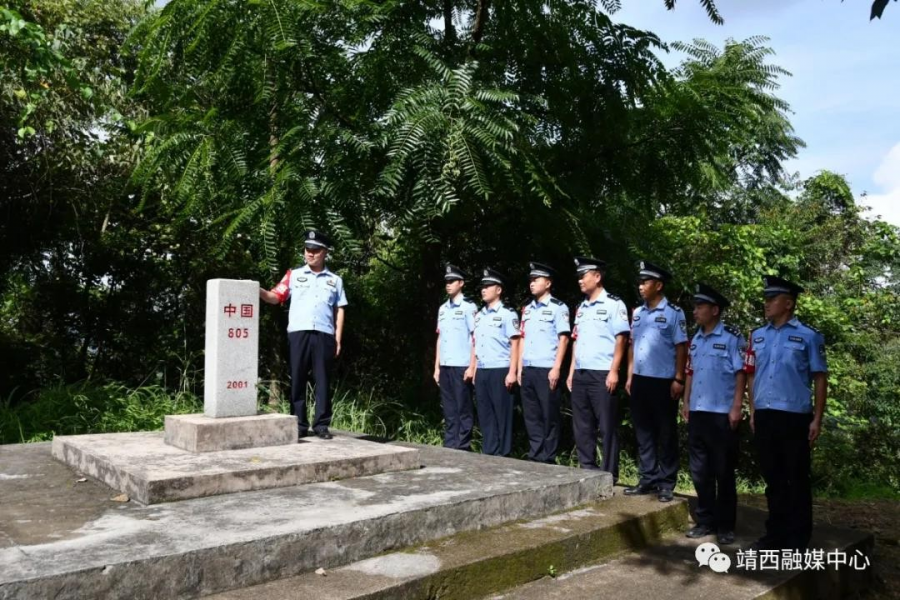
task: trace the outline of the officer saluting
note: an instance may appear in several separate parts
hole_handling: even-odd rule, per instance
[[[810,478],[811,447],[820,434],[827,393],[827,367],[824,335],[801,322],[794,316],[798,295],[804,291],[800,286],[775,276],[763,277],[764,285],[766,325],[753,331],[746,369],[749,375],[751,424],[754,430],[759,462],[765,480],[769,513],[765,535],[752,545],[754,549],[806,549],[810,540],[812,529],[812,500]],[[812,394],[810,383],[814,383],[814,406],[810,401]]]
[[[444,447],[469,451],[474,420],[470,382],[474,374],[474,349],[473,345],[474,319],[477,308],[475,304],[463,297],[462,290],[468,275],[456,265],[447,264],[445,270],[445,289],[449,299],[439,308],[437,323],[438,336],[435,362],[434,379],[439,386],[445,425]]]
[[[686,321],[683,311],[676,306],[669,304],[663,293],[665,285],[671,278],[671,273],[658,266],[644,260],[640,263],[639,280],[639,292],[645,303],[634,311],[632,334],[633,343],[629,350],[629,369],[626,390],[631,395],[631,412],[638,444],[640,481],[638,485],[625,490],[626,495],[639,495],[657,493],[661,502],[672,501],[679,464],[677,426],[678,400],[683,390],[687,347]]]
[[[326,267],[325,262],[332,241],[320,231],[310,230],[305,233],[304,266],[288,270],[279,284],[270,291],[260,289],[260,298],[270,304],[278,304],[290,299],[288,332],[291,368],[291,413],[298,416],[298,437],[308,436],[309,424],[306,408],[306,389],[311,371],[315,389],[316,406],[313,429],[317,437],[332,439],[329,427],[332,415],[329,380],[335,358],[340,354],[344,317],[344,307],[348,304],[341,278]]]
[[[484,268],[481,283],[481,295],[485,305],[475,316],[475,350],[476,360],[475,391],[479,424],[483,437],[482,450],[484,454],[506,456],[511,452],[513,412],[513,396],[511,391],[516,382],[520,323],[517,314],[503,304],[501,298],[506,279],[497,271]]]
[[[746,384],[746,375],[743,369],[745,342],[738,329],[725,325],[721,320],[722,312],[730,305],[729,301],[712,287],[699,283],[695,287],[693,316],[700,329],[691,340],[682,413],[688,424],[689,461],[691,474],[697,494],[696,525],[686,533],[688,538],[699,538],[717,532],[719,544],[732,544],[734,540],[737,500],[735,473],[738,449],[738,435],[736,431],[742,417],[742,402]]]
[[[559,384],[561,366],[566,353],[570,329],[568,309],[564,303],[552,297],[550,291],[555,272],[550,266],[532,261],[529,265],[530,291],[534,299],[523,308],[521,329],[523,339],[520,345],[520,354],[518,380],[521,387],[521,397],[529,446],[528,458],[534,461],[550,463],[555,462],[560,428],[560,399],[561,391]]]
[[[619,380],[619,369],[624,357],[630,326],[626,307],[620,298],[607,292],[603,284],[606,266],[604,261],[588,257],[575,257],[580,290],[586,295],[577,310],[573,335],[573,357],[567,382],[571,394],[573,426],[577,451],[581,468],[597,470],[596,455],[598,427],[603,444],[601,470],[612,473],[614,482],[618,480],[619,447],[617,434],[618,420],[618,406],[614,394]]]

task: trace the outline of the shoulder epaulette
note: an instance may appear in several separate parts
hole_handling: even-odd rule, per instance
[[[677,312],[683,313],[683,310],[679,306],[672,304],[669,305]]]
[[[729,333],[730,333],[736,337],[740,337],[741,333],[739,329],[735,327],[729,325],[725,325],[723,329]]]
[[[556,298],[551,298],[551,303],[558,305],[564,305],[564,302],[561,301]]]
[[[801,321],[800,323],[805,327],[818,334],[822,334],[819,330],[812,326],[808,324]]]
[[[607,294],[609,298],[615,301],[621,301],[621,299],[619,296],[612,294],[609,293]]]

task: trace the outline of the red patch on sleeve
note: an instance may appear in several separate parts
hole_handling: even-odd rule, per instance
[[[278,299],[280,303],[284,303],[287,299],[289,295],[291,271],[289,268],[282,279],[271,291]]]

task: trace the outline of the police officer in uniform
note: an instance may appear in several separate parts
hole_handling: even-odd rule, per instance
[[[470,450],[474,420],[471,383],[475,370],[473,336],[475,324],[476,305],[464,297],[462,291],[468,275],[456,265],[448,264],[445,268],[445,289],[449,299],[439,308],[437,322],[438,339],[435,359],[434,380],[439,385],[445,425],[444,447],[463,450]]]
[[[559,384],[561,368],[566,352],[570,330],[569,311],[565,304],[551,295],[552,282],[556,272],[546,264],[531,261],[529,265],[530,291],[534,299],[523,308],[521,323],[522,338],[518,368],[518,377],[526,429],[529,440],[528,460],[549,463],[555,462],[558,446],[561,417],[560,413],[561,391]]]
[[[502,303],[503,286],[506,280],[498,271],[488,268],[483,270],[481,282],[481,295],[485,305],[475,316],[475,353],[476,357],[475,394],[477,405],[478,420],[483,437],[482,450],[484,454],[506,456],[510,454],[512,445],[513,401],[512,387],[516,384],[520,325],[518,315]]]
[[[751,420],[760,466],[765,480],[769,513],[764,536],[752,545],[754,549],[804,549],[809,545],[812,529],[812,499],[810,479],[811,448],[820,434],[827,393],[827,366],[824,335],[799,321],[794,314],[798,295],[803,292],[802,287],[776,276],[765,276],[764,282],[766,325],[753,331],[746,369],[749,376]]]
[[[631,397],[631,412],[638,444],[640,481],[637,486],[626,488],[625,495],[642,495],[656,493],[661,502],[672,501],[679,463],[677,428],[678,401],[684,389],[684,372],[687,354],[687,339],[685,315],[681,309],[669,303],[664,295],[664,287],[671,279],[671,272],[644,260],[639,265],[639,293],[645,302],[634,311],[632,330],[632,344],[629,350],[629,368],[626,390]]]
[[[614,395],[619,379],[619,369],[624,358],[630,327],[626,306],[619,297],[608,293],[604,286],[606,262],[588,257],[576,257],[575,262],[580,290],[586,296],[577,309],[573,334],[573,356],[567,381],[571,394],[573,429],[580,466],[585,469],[598,469],[596,458],[598,428],[603,445],[601,470],[612,473],[615,483],[618,479],[619,446],[617,433],[618,423],[618,406]]]
[[[746,385],[744,366],[745,341],[738,330],[722,323],[722,312],[731,304],[724,296],[708,285],[699,282],[695,288],[693,317],[699,328],[690,345],[682,414],[688,426],[689,464],[698,499],[695,517],[696,525],[687,532],[688,538],[699,538],[717,532],[719,544],[733,544],[737,504],[735,473],[738,450],[737,428],[742,418],[742,403]]]
[[[318,438],[332,439],[329,429],[332,413],[329,381],[334,361],[340,353],[345,307],[348,303],[341,278],[329,270],[325,263],[332,241],[324,234],[315,230],[305,232],[304,266],[289,270],[276,287],[269,291],[260,288],[260,299],[270,304],[284,303],[290,298],[288,333],[291,368],[291,413],[298,417],[298,433],[301,438],[309,434],[309,423],[306,408],[306,389],[311,373],[315,388],[316,403],[313,429]]]

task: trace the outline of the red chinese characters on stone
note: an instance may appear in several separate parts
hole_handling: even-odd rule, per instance
[[[242,304],[240,310],[240,316],[243,318],[253,318],[253,309],[254,308],[252,304]]]
[[[224,307],[224,312],[229,318],[233,316],[237,311],[236,307],[232,304],[229,303],[229,304]]]

